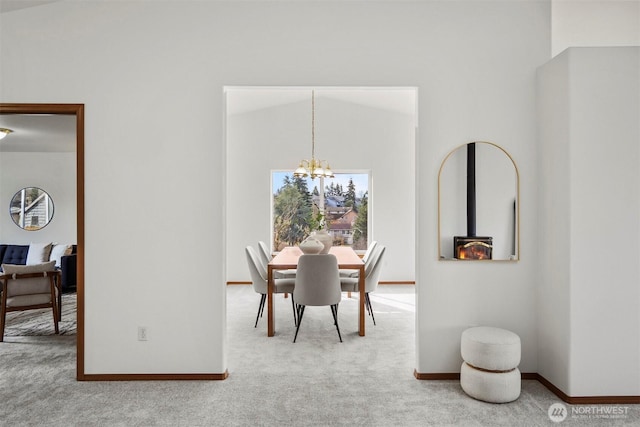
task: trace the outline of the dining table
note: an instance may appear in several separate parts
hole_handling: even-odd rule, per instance
[[[297,269],[298,260],[303,253],[299,247],[295,246],[289,246],[283,248],[268,264],[267,268],[268,272],[267,301],[267,334],[270,338],[275,335],[274,296],[274,271],[280,270]],[[359,280],[358,284],[359,294],[359,336],[365,336],[365,285],[364,262],[352,247],[346,246],[332,246],[328,252],[337,258],[338,266],[341,269],[354,269],[359,271]]]

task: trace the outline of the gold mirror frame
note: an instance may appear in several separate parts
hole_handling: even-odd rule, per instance
[[[484,141],[473,141],[458,146],[451,150],[443,160],[440,167],[438,175],[438,238],[437,242],[438,248],[438,259],[444,261],[520,261],[520,194],[519,190],[520,186],[520,178],[518,168],[512,156],[502,147],[492,142]],[[506,155],[513,165],[516,179],[515,209],[515,254],[507,259],[466,260],[460,260],[453,257],[453,253],[450,258],[443,255],[442,240],[442,220],[443,216],[442,207],[442,173],[445,165],[451,156],[459,150],[467,146],[472,143],[481,144],[487,144],[498,149]]]

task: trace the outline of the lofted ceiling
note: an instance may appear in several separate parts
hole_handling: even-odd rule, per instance
[[[311,92],[315,90],[315,102],[317,106],[324,99],[328,99],[410,115],[415,115],[416,95],[416,88],[410,87],[340,87],[330,88],[322,87],[316,88],[308,87],[227,87],[224,91],[228,94],[233,94],[233,102],[227,102],[227,115],[241,114],[262,109],[271,108],[283,105],[304,102],[311,102]]]
[[[0,152],[76,152],[76,117],[72,115],[28,114],[0,114],[0,126],[14,131],[0,141]]]
[[[0,0],[0,13],[9,12],[21,9],[37,6],[43,5],[48,3],[52,3],[61,0]]]

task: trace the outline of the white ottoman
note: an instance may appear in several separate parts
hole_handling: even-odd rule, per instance
[[[468,395],[476,399],[493,403],[504,403],[513,401],[519,397],[521,388],[521,376],[518,367],[521,356],[521,346],[520,339],[517,334],[503,329],[490,327],[474,327],[463,331],[461,339],[461,354],[464,361],[461,367],[460,378],[462,388]]]

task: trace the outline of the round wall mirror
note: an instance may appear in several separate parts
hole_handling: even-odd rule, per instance
[[[474,142],[458,147],[450,152],[442,162],[438,179],[438,239],[439,260],[519,260],[519,174],[513,159],[504,149],[493,143],[487,142]]]
[[[54,205],[52,200],[48,193],[41,189],[36,187],[27,187],[20,190],[13,196],[10,206],[10,214],[14,223],[21,228],[28,231],[36,231],[41,229],[48,225],[52,218],[54,213]]]

